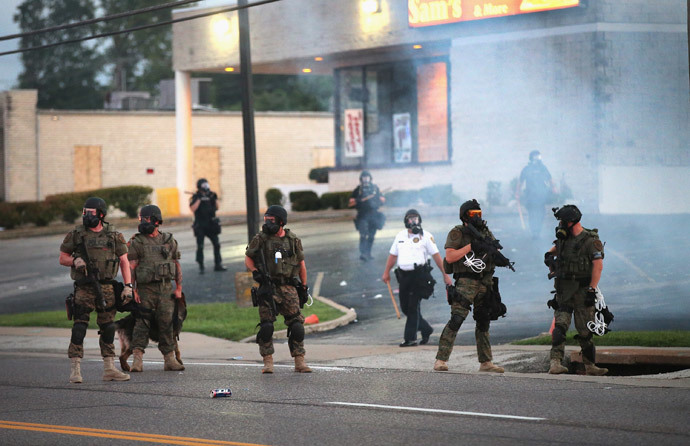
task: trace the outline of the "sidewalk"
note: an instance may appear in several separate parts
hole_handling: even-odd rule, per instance
[[[436,349],[435,345],[401,348],[396,345],[341,345],[310,343],[307,335],[306,344],[308,364],[314,366],[315,372],[327,372],[329,367],[337,367],[432,372]],[[671,373],[630,377],[618,376],[593,377],[569,374],[556,376],[547,374],[549,346],[530,346],[498,345],[493,348],[494,362],[506,368],[506,373],[502,375],[490,375],[498,378],[506,377],[578,381],[650,387],[667,387],[690,388],[690,368]],[[235,342],[182,331],[180,342],[182,357],[188,367],[193,367],[195,362],[257,366],[262,363],[257,346],[252,343]],[[47,355],[65,358],[71,335],[71,329],[28,327],[0,327],[0,359],[4,354]],[[602,360],[623,363],[627,361],[670,361],[690,367],[690,348],[669,348],[608,347],[599,349],[597,353]],[[478,374],[478,367],[475,346],[456,346],[449,362],[451,374]],[[275,340],[276,352],[274,356],[276,364],[290,367],[293,363],[285,340]],[[97,336],[95,330],[89,330],[84,345],[86,359],[98,359],[100,355]],[[153,343],[147,350],[144,362],[160,365],[162,358]],[[574,348],[568,348],[567,353],[577,354]],[[119,343],[116,338],[115,345],[119,351]]]

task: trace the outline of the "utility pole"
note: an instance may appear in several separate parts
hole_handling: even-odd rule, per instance
[[[241,87],[244,151],[247,221],[248,243],[258,231],[259,227],[258,186],[257,178],[254,119],[252,72],[250,49],[250,35],[247,0],[239,0],[238,4],[242,9],[238,10]]]

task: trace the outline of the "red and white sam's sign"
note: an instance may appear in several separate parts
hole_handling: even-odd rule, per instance
[[[345,157],[362,157],[364,153],[363,124],[363,109],[346,109],[344,112]]]
[[[450,23],[521,14],[573,7],[580,5],[580,0],[494,0],[490,1],[484,0],[408,0],[408,22],[410,27],[423,27]]]

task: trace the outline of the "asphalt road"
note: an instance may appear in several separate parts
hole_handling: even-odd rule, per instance
[[[615,317],[612,329],[626,330],[690,329],[690,274],[687,263],[690,241],[686,231],[686,216],[585,216],[582,223],[587,227],[598,227],[603,241],[607,241],[603,276],[600,286]],[[378,233],[373,252],[375,260],[361,263],[357,251],[358,237],[351,220],[341,218],[294,222],[287,225],[303,239],[311,287],[319,271],[324,273],[320,294],[357,310],[358,322],[325,334],[310,336],[310,342],[393,343],[401,341],[404,321],[397,321],[386,286],[380,279],[390,245],[394,236],[402,227],[402,214],[396,219],[395,210],[388,210],[389,218],[386,227]],[[494,343],[532,336],[548,330],[553,315],[545,304],[552,286],[542,262],[544,252],[550,247],[553,230],[550,219],[545,222],[542,240],[533,240],[521,229],[516,215],[493,215],[488,210],[485,215],[491,229],[505,247],[504,253],[517,264],[515,273],[503,268],[498,271],[503,299],[508,308],[508,316],[492,323],[491,333]],[[59,244],[64,236],[58,235],[0,241],[0,314],[64,309],[64,297],[72,290],[68,270],[57,263]],[[195,243],[189,224],[166,228],[175,234],[181,248],[185,295],[190,303],[229,301],[234,299],[234,272],[244,271],[243,259],[246,242],[246,227],[242,225],[224,226],[221,236],[222,255],[229,272],[222,273],[210,271],[212,252],[207,241],[207,273],[201,276],[194,261]],[[442,249],[448,230],[458,222],[455,209],[421,209],[424,229],[432,233]],[[422,303],[422,313],[436,330],[431,341],[435,342],[449,316],[440,274],[436,269],[437,286],[436,297]],[[473,344],[474,323],[468,320],[456,339],[459,344]],[[122,230],[127,238],[135,231],[133,227]]]
[[[126,383],[105,383],[99,381],[102,370],[101,360],[86,360],[82,366],[85,382],[77,386],[66,383],[65,357],[4,355],[0,356],[0,444],[25,445],[73,445],[150,443],[183,444],[359,445],[364,444],[489,444],[493,445],[586,444],[628,445],[635,444],[685,445],[690,441],[687,419],[690,390],[542,379],[517,376],[439,373],[333,367],[316,368],[313,374],[298,374],[280,367],[274,375],[260,375],[256,364],[189,363],[185,372],[169,373],[152,366]],[[229,386],[234,393],[230,398],[210,399],[210,389]],[[200,438],[233,443],[201,442]]]

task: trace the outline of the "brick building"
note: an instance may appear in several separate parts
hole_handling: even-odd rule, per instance
[[[336,149],[336,167],[330,176],[330,190],[352,189],[362,168],[368,168],[381,188],[412,189],[441,183],[452,184],[454,193],[463,198],[486,198],[488,181],[501,182],[505,191],[526,163],[529,151],[540,150],[557,183],[562,180],[570,186],[577,202],[586,210],[610,213],[690,212],[690,202],[681,195],[690,188],[690,109],[688,65],[687,3],[682,0],[596,0],[450,0],[289,0],[249,9],[253,71],[257,73],[310,73],[334,74],[336,86],[334,128],[330,137]],[[189,73],[239,70],[237,13],[229,12],[174,24],[174,61],[178,98],[189,93]],[[196,7],[174,11],[175,19],[233,5],[234,1],[207,0]],[[178,103],[178,130],[187,128],[188,106]]]

